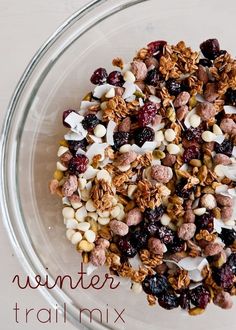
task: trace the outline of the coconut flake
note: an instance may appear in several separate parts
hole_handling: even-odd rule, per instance
[[[203,278],[200,271],[197,269],[193,269],[195,270],[189,271],[189,276],[192,281],[196,282],[200,282],[204,279]]]
[[[106,140],[109,145],[114,145],[114,141],[113,137],[115,126],[116,128],[116,123],[114,121],[110,120],[107,126],[106,136]]]
[[[126,81],[123,86],[125,89],[125,90],[122,96],[123,99],[127,99],[132,96],[135,92],[136,90],[136,86],[133,82],[127,81]]]
[[[133,258],[129,258],[129,262],[133,269],[134,269],[138,270],[139,268],[142,264],[142,263],[138,255],[137,255]]]
[[[88,110],[89,107],[99,104],[99,102],[97,101],[87,101],[83,100],[85,101],[81,101],[80,108],[80,110]]]
[[[68,198],[68,196],[67,198],[66,196],[62,198],[62,202],[65,206],[66,205],[70,206],[71,204]]]
[[[215,193],[218,194],[226,193],[228,189],[228,185],[223,184],[218,186],[217,186],[215,190]]]
[[[99,99],[107,93],[110,89],[114,87],[115,86],[113,86],[109,84],[104,84],[102,85],[96,86],[93,93],[93,96]]]
[[[88,166],[87,170],[83,173],[83,177],[88,180],[94,178],[97,174],[99,170],[92,167],[93,166]]]
[[[140,96],[139,100],[139,104],[141,108],[144,104],[143,100]]]
[[[150,101],[154,103],[159,103],[157,104],[161,103],[161,99],[157,97],[154,95],[150,95],[149,98]]]
[[[76,127],[79,124],[77,123],[81,123],[81,122],[84,118],[84,117],[73,111],[67,116],[66,117],[64,121],[72,128]]]
[[[235,225],[234,224],[232,225],[228,225],[221,220],[219,219],[214,219],[214,228],[217,233],[221,233],[222,229],[222,228],[229,229],[233,229],[231,228]]]
[[[69,133],[68,131],[68,133],[64,135],[65,140],[69,141],[72,140],[79,141],[83,140],[86,135],[85,136],[81,133],[78,133],[70,131]]]
[[[92,182],[91,181],[87,182],[87,183],[85,187],[87,188],[85,189],[89,191],[90,189],[91,191],[92,186]]]
[[[194,209],[198,207],[200,200],[200,198],[196,198],[193,203],[192,205],[192,209]]]
[[[234,146],[232,152],[232,156],[235,157],[236,157],[236,146]]]
[[[236,188],[231,188],[226,191],[228,192],[230,196],[235,197],[236,197]]]
[[[178,266],[188,271],[191,271],[198,268],[201,264],[205,258],[201,257],[197,257],[193,258],[191,257],[187,257],[182,259],[178,262]]]
[[[225,140],[225,136],[223,134],[221,135],[216,135],[215,139],[213,140],[216,142],[220,144],[223,144],[221,143]]]
[[[228,105],[226,105],[225,104],[224,109],[225,114],[236,114],[236,107]]]
[[[99,120],[102,120],[103,116],[103,111],[101,110],[97,112],[96,111],[96,115]]]
[[[233,181],[236,181],[236,164],[230,164],[232,165],[227,165],[222,167],[223,172],[225,176]]]
[[[190,128],[191,126],[190,121],[189,121],[191,116],[194,114],[196,114],[196,108],[194,108],[190,111],[189,111],[185,118],[184,123],[187,128]]]
[[[179,169],[179,170],[184,171],[188,171],[189,166],[187,164],[183,164]]]
[[[201,103],[204,102],[205,102],[205,100],[203,96],[199,94],[196,95],[196,100]]]
[[[102,143],[102,138],[100,137],[98,137],[94,135],[89,135],[90,138],[96,143]]]
[[[137,174],[136,174],[132,176],[131,181],[134,182],[137,180]]]
[[[106,143],[95,143],[91,145],[88,149],[86,153],[86,155],[89,159],[91,161],[94,156],[100,154],[103,156],[106,148],[108,147],[108,144]]]

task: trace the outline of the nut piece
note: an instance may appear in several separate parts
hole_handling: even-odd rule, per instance
[[[179,121],[182,121],[184,119],[188,112],[188,106],[184,105],[185,106],[182,106],[176,110],[176,116]]]
[[[128,225],[120,221],[116,220],[112,220],[111,222],[110,220],[110,228],[113,233],[114,234],[122,236],[126,236],[124,235],[128,234],[129,229]]]
[[[194,223],[195,221],[195,215],[192,210],[193,209],[189,209],[185,211],[184,216],[184,222],[187,223]]]
[[[129,165],[134,161],[136,160],[137,156],[137,155],[134,151],[130,151],[128,152],[122,153],[118,158],[115,163],[116,163],[116,166],[125,166]]]
[[[231,207],[233,205],[232,198],[228,196],[225,196],[220,194],[216,194],[215,196],[217,203],[221,205],[222,206],[226,206]]]
[[[204,93],[204,97],[208,102],[212,102],[216,100],[219,94],[218,95],[217,87],[215,83],[208,83],[206,86],[205,92]]]
[[[229,118],[225,118],[221,121],[220,126],[221,130],[225,133],[232,134],[235,129],[236,131],[236,124],[233,119]]]
[[[131,70],[132,72],[135,76],[137,81],[144,80],[146,78],[148,70],[147,71],[147,67],[145,63],[141,61],[133,61],[131,64]]]
[[[135,208],[131,210],[130,210],[127,215],[126,220],[126,224],[129,226],[131,226],[139,224],[142,220],[142,214],[139,209],[140,208]]]
[[[229,292],[226,292],[222,291],[220,292],[219,292],[215,295],[213,300],[214,304],[224,309],[228,309],[232,308],[233,304],[233,301],[231,296]]]
[[[202,207],[204,207],[210,210],[214,209],[217,205],[216,200],[214,196],[215,195],[209,194],[204,194],[201,198],[201,203]]]
[[[90,259],[91,263],[95,266],[103,266],[105,264],[106,260],[105,250],[98,246],[91,251],[90,255]]]
[[[69,196],[70,196],[77,190],[78,186],[77,177],[74,175],[70,175],[68,179],[67,179],[63,185],[62,190],[63,195],[68,197]]]
[[[165,183],[169,182],[172,178],[173,176],[173,172],[171,168],[166,166],[160,165],[155,165],[151,167],[151,174],[152,178],[156,180],[161,183]]]
[[[221,212],[221,219],[224,221],[230,220],[233,214],[233,209],[234,208],[230,207],[224,206],[226,207],[222,207]]]
[[[187,104],[190,98],[190,94],[189,93],[184,91],[185,92],[181,92],[177,97],[174,102],[174,106],[177,108],[183,106]]]
[[[223,249],[223,246],[221,244],[217,243],[211,243],[207,245],[204,250],[204,254],[207,256],[211,256],[219,254]]]
[[[120,124],[119,127],[119,131],[122,132],[130,132],[131,126],[131,121],[130,117],[126,117]]]
[[[199,116],[200,116],[203,121],[206,121],[215,116],[216,112],[214,105],[208,102],[201,102],[203,103],[199,103],[196,107],[196,111]]]
[[[166,166],[169,166],[170,167],[174,165],[176,161],[176,156],[171,154],[167,154],[163,160],[162,158],[162,164]]]
[[[96,246],[102,248],[100,249],[105,249],[109,247],[110,246],[110,242],[106,239],[102,238],[100,238],[95,242],[96,244]]]
[[[209,78],[205,67],[201,65],[199,65],[197,73],[197,75],[199,79],[199,80],[203,81],[204,85],[205,84],[208,82]]]
[[[148,247],[150,251],[151,252],[155,254],[162,255],[163,255],[164,251],[162,242],[158,239],[153,237],[148,240]]]
[[[56,193],[59,186],[59,184],[58,180],[54,179],[50,181],[49,185],[49,189],[51,194],[55,194]]]
[[[227,155],[219,153],[220,154],[216,154],[214,158],[214,161],[215,165],[220,164],[224,165],[228,165],[231,164],[231,160]]]
[[[187,241],[193,238],[195,234],[196,230],[196,225],[193,223],[183,223],[178,230],[178,237],[182,239]]]

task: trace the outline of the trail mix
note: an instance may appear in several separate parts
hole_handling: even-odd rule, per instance
[[[157,304],[168,310],[179,307],[188,311],[190,315],[202,314],[211,301],[223,309],[230,309],[233,303],[231,296],[236,294],[236,138],[236,60],[226,51],[221,49],[217,39],[209,39],[199,45],[201,52],[191,50],[182,40],[176,45],[170,45],[164,41],[153,41],[138,52],[130,64],[117,57],[112,63],[117,69],[109,73],[103,68],[98,68],[89,79],[96,87],[84,97],[78,110],[69,109],[63,112],[63,124],[68,130],[60,144],[56,171],[50,185],[50,191],[62,197],[64,222],[67,229],[66,236],[82,255],[83,261],[96,267],[107,265],[113,275],[130,278],[132,290],[137,293],[146,292],[149,305]]]

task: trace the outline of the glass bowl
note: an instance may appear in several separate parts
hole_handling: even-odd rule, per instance
[[[177,0],[151,0],[147,1],[137,0],[101,0],[92,2],[69,18],[42,47],[32,60],[23,75],[12,97],[4,124],[1,141],[1,202],[3,219],[14,247],[28,275],[32,277],[39,273],[43,278],[47,275],[51,284],[60,275],[68,275],[77,279],[81,260],[74,248],[65,237],[65,230],[61,214],[61,201],[49,194],[48,183],[55,168],[56,156],[58,142],[65,132],[61,124],[61,112],[67,108],[79,108],[81,97],[91,89],[89,78],[95,67],[106,67],[111,70],[111,61],[114,57],[121,56],[127,61],[132,58],[134,52],[151,41],[161,39],[174,43],[183,39],[193,48],[197,48],[200,42],[208,38],[217,37],[220,41],[223,48],[235,53],[236,45],[234,41],[235,21],[235,1],[229,0],[223,4],[221,0]],[[66,284],[61,290],[58,286],[53,289],[40,288],[46,299],[53,305],[62,307],[66,303],[68,319],[81,329],[83,324],[91,329],[163,329],[210,329],[220,330],[231,328],[236,320],[236,307],[229,311],[223,311],[214,306],[210,306],[205,314],[194,319],[179,310],[169,312],[157,307],[148,307],[144,294],[134,295],[123,286],[113,291],[106,284],[103,289],[71,289]],[[97,309],[90,320],[89,313],[84,313],[80,319],[80,308]],[[122,314],[125,324],[120,318],[115,322],[117,315],[114,308],[119,312],[125,309]],[[95,273],[104,279],[105,268]],[[100,323],[100,311],[103,317]]]

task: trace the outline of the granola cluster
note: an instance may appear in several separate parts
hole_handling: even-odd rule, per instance
[[[159,304],[163,308],[170,310],[179,306],[191,315],[201,314],[210,302],[224,309],[231,308],[233,303],[231,296],[236,294],[236,135],[236,60],[226,51],[221,49],[217,39],[208,39],[199,46],[201,51],[194,51],[181,40],[176,46],[161,40],[152,42],[138,52],[131,63],[124,63],[121,58],[114,59],[112,63],[117,69],[108,74],[105,68],[98,68],[92,75],[90,80],[96,87],[84,97],[78,110],[70,109],[63,112],[63,125],[69,129],[59,146],[57,168],[50,183],[50,191],[62,197],[64,222],[67,229],[66,236],[82,255],[83,261],[97,267],[107,264],[112,274],[131,279],[131,289],[137,293],[146,292],[149,305]]]

